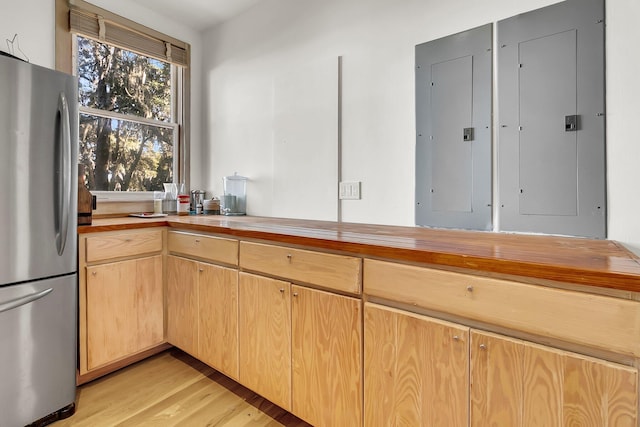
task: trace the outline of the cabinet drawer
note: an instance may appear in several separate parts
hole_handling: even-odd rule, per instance
[[[131,256],[155,253],[161,252],[163,244],[161,229],[148,230],[131,232],[124,232],[111,234],[103,233],[92,236],[86,237],[86,262],[89,263],[106,260]]]
[[[184,232],[170,231],[168,234],[168,250],[170,253],[193,257],[205,260],[233,265],[238,265],[238,241],[236,240],[210,236],[188,233]]]
[[[364,293],[378,297],[516,330],[597,348],[640,357],[640,302],[604,296],[527,284],[373,260],[364,260]]]
[[[359,258],[264,244],[240,242],[240,266],[245,269],[261,272],[298,282],[313,284],[327,288],[355,294],[361,292],[361,262]]]

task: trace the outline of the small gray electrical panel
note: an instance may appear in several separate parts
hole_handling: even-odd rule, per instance
[[[473,141],[473,128],[464,128],[463,131],[463,141],[467,141],[468,142]]]

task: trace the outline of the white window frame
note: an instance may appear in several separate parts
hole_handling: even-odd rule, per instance
[[[164,122],[147,118],[88,107],[82,106],[78,100],[78,115],[83,113],[95,116],[129,121],[145,125],[165,128],[173,130],[173,172],[174,183],[178,183],[180,170],[179,161],[180,149],[179,145],[180,137],[180,124],[175,120],[178,112],[182,110],[181,84],[183,77],[183,72],[182,68],[171,63],[171,122]],[[92,190],[91,193],[96,196],[98,200],[109,201],[138,201],[153,200],[155,191],[116,191]],[[72,33],[72,69],[74,77],[78,75],[78,59],[77,55],[78,45],[78,37],[90,39],[104,44],[108,44],[99,40],[83,35]]]

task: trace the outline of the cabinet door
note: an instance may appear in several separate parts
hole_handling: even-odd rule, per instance
[[[290,283],[245,273],[239,273],[239,304],[240,382],[286,410],[291,410],[291,330]]]
[[[198,263],[198,302],[199,322],[198,355],[199,359],[234,379],[238,379],[238,271],[204,263]]]
[[[637,426],[637,369],[496,335],[473,331],[471,341],[471,426],[507,425],[512,426],[562,426],[577,425],[585,427],[594,426]]]
[[[163,341],[163,302],[162,279],[162,257],[158,255],[153,257],[131,260],[96,266],[87,267],[86,315],[87,327],[87,366],[89,370],[93,369],[159,344]]]
[[[292,410],[294,414],[317,427],[326,426],[359,426],[362,422],[362,375],[361,371],[362,341],[361,300],[292,285],[292,358],[293,362],[292,395]]]
[[[367,303],[364,316],[364,402],[364,426],[468,426],[469,328],[405,312]]]
[[[470,425],[474,427],[487,426],[522,426],[522,419],[520,407],[523,400],[522,395],[523,361],[523,347],[521,342],[488,334],[472,331],[471,336],[471,420]]]
[[[192,355],[197,356],[198,330],[198,297],[197,293],[198,267],[197,262],[173,256],[167,256],[167,297],[166,301],[167,325],[167,341],[175,346]]]
[[[567,426],[578,425],[587,427],[596,426],[636,427],[638,423],[637,410],[638,395],[637,388],[637,370],[627,367],[576,355],[564,356],[563,365],[562,424]],[[546,403],[539,397],[543,394],[539,391],[538,396],[525,395],[527,409],[533,397],[538,397],[537,401],[538,405],[525,413],[525,425],[532,425],[529,419],[535,420],[535,412]],[[525,372],[536,372],[536,366],[525,358]],[[534,349],[530,350],[532,355],[538,355],[542,351]],[[525,376],[525,383],[529,388],[536,383],[529,384],[529,378]]]

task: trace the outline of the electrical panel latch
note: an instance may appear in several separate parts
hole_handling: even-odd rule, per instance
[[[473,141],[473,128],[464,128],[463,131],[463,141]]]
[[[578,120],[579,116],[577,115],[567,115],[569,116],[565,116],[565,131],[568,132],[573,131],[577,131],[578,129]]]

